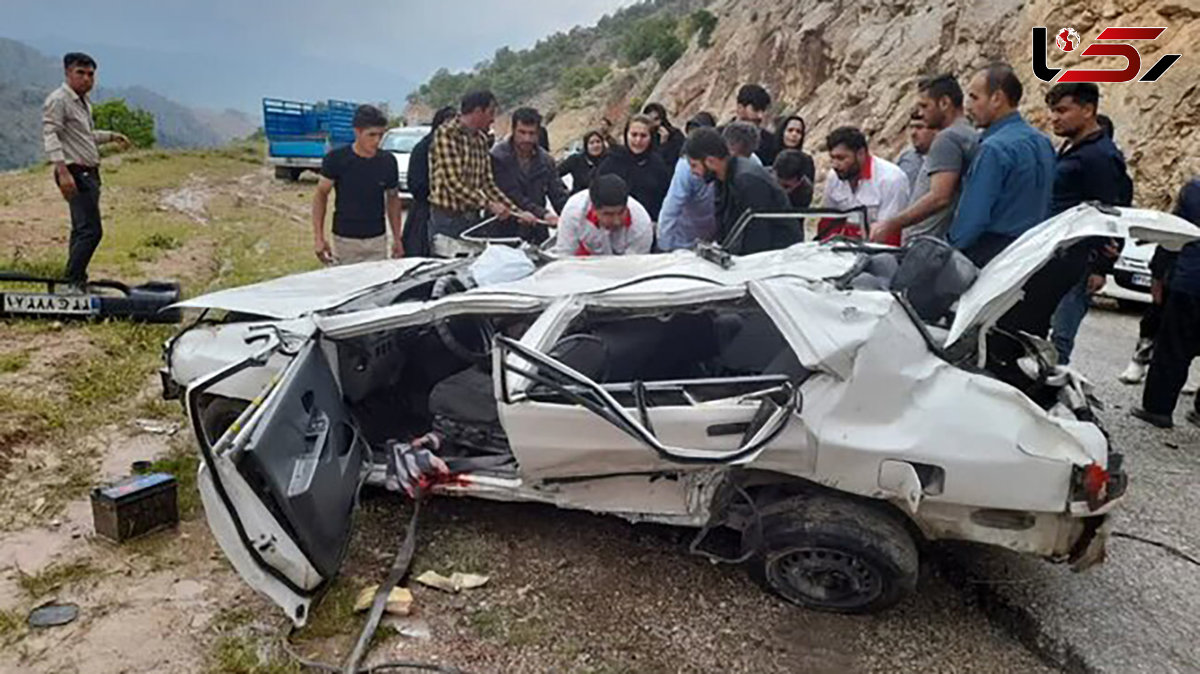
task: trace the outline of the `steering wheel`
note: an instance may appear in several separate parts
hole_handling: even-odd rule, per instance
[[[494,327],[488,318],[464,316],[435,319],[433,326],[443,345],[453,354],[469,362],[485,364],[489,363],[493,345]],[[431,299],[437,300],[452,294],[464,292],[475,286],[473,279],[450,274],[436,280],[431,292]],[[478,342],[475,349],[468,345],[476,338]]]

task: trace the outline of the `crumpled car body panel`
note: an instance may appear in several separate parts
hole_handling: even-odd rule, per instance
[[[1097,425],[1049,414],[1018,390],[983,373],[964,370],[943,359],[899,299],[886,291],[839,289],[829,281],[850,272],[859,256],[855,250],[811,243],[737,259],[726,269],[685,251],[669,255],[559,260],[522,279],[434,299],[415,299],[337,311],[422,262],[373,271],[321,294],[304,311],[298,298],[316,277],[276,279],[260,305],[255,290],[241,289],[199,298],[187,304],[264,315],[296,315],[297,319],[267,325],[236,323],[182,336],[174,346],[170,375],[193,394],[201,386],[250,406],[206,458],[201,486],[215,534],[245,579],[303,622],[314,568],[287,532],[304,523],[271,522],[273,510],[251,501],[254,490],[234,464],[261,449],[263,417],[300,391],[290,389],[296,372],[313,370],[313,358],[324,358],[337,382],[336,344],[392,331],[418,330],[453,317],[535,317],[518,338],[493,353],[493,394],[516,468],[512,474],[481,471],[435,487],[437,492],[511,501],[532,501],[678,525],[702,526],[713,516],[714,495],[734,470],[776,475],[894,504],[927,537],[973,540],[1061,560],[1081,541],[1094,548],[1103,528],[1086,532],[1086,516],[1108,510],[1090,511],[1073,492],[1076,470],[1089,465],[1108,466],[1109,445]],[[546,355],[576,319],[588,312],[639,316],[733,305],[763,311],[806,372],[788,395],[795,407],[768,406],[769,392],[735,387],[729,396],[631,409],[602,386]],[[988,266],[962,298],[947,344],[990,322],[1020,294],[1020,285],[1060,247],[1085,236],[1133,234],[1176,246],[1197,234],[1164,215],[1123,208],[1119,218],[1082,206],[1034,229]],[[538,366],[568,385],[597,390],[593,408],[528,395]],[[324,412],[305,404],[309,417],[289,424],[317,444],[295,452],[316,457],[329,442]],[[296,479],[280,479],[277,491],[300,498],[318,460],[297,460]],[[304,344],[255,356],[247,338],[264,331]],[[265,560],[236,522],[247,519],[275,561]],[[364,479],[380,483],[384,467],[373,464]],[[686,447],[687,462],[670,452]],[[360,443],[355,433],[340,442]]]

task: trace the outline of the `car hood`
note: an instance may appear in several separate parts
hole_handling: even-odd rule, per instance
[[[1101,209],[1091,205],[1083,204],[1062,213],[1027,231],[982,269],[977,280],[959,300],[955,318],[946,340],[946,347],[952,346],[972,328],[994,322],[1021,299],[1023,285],[1060,250],[1086,238],[1097,236],[1130,239],[1156,243],[1169,250],[1177,250],[1189,242],[1200,239],[1200,228],[1175,215],[1146,209],[1105,207]]]
[[[395,281],[421,265],[440,264],[446,262],[421,258],[404,258],[330,267],[310,272],[273,279],[254,284],[218,291],[178,303],[173,307],[189,309],[219,309],[280,319],[290,319],[339,306],[375,288]]]

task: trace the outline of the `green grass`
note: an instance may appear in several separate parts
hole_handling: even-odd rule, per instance
[[[14,445],[19,442],[38,440],[53,432],[66,428],[67,413],[63,402],[43,393],[0,389],[0,448]]]
[[[248,636],[225,635],[218,639],[211,655],[210,672],[214,674],[301,674],[301,667],[273,646],[268,647],[261,641]]]
[[[27,257],[20,249],[4,260],[0,262],[0,271],[20,273],[41,278],[59,278],[63,275],[65,262],[65,252],[58,258],[45,254],[34,257]],[[44,283],[31,283],[8,281],[0,281],[0,288],[6,289],[37,292],[43,292],[47,289]]]
[[[354,604],[363,585],[345,577],[338,577],[311,613],[309,621],[305,628],[298,633],[298,637],[303,640],[317,640],[356,632],[361,628],[360,621],[355,619]]]
[[[28,351],[18,351],[7,353],[0,353],[0,374],[18,372],[24,369],[28,365],[30,358]]]
[[[549,644],[552,634],[542,619],[531,615],[519,616],[515,609],[500,605],[482,605],[470,610],[467,615],[468,623],[481,639],[499,641],[510,647],[518,648],[538,644],[553,645],[556,649],[563,646],[563,643]]]
[[[197,263],[168,273],[181,276],[188,296],[317,267],[306,223],[299,222],[312,187],[275,185],[242,199],[243,188],[231,182],[262,168],[263,145],[250,143],[218,150],[173,152],[152,149],[113,156],[105,177],[105,235],[91,268],[92,278],[112,278],[133,284],[162,274],[148,266],[196,241]],[[179,328],[111,321],[94,322],[14,320],[3,323],[3,339],[23,348],[0,356],[0,373],[21,371],[36,380],[27,386],[0,388],[0,476],[11,470],[17,447],[39,445],[57,447],[59,467],[45,474],[46,505],[36,516],[49,517],[67,501],[85,494],[94,478],[96,459],[79,440],[99,427],[134,417],[183,420],[176,405],[144,395],[155,386],[153,373],[160,364],[162,342]],[[189,518],[199,511],[194,481],[196,461],[185,429],[155,468],[174,474],[180,482],[180,514]],[[0,251],[0,269],[53,277],[61,276],[65,255],[64,245],[47,239],[45,244],[16,251]],[[207,208],[212,220],[206,225],[161,206],[163,192],[195,183],[214,186]],[[77,345],[52,361],[29,360],[33,352],[23,346],[65,341]],[[0,195],[13,196],[32,179],[21,175],[0,176]],[[0,284],[4,288],[43,291],[45,286],[25,284]]]
[[[0,644],[4,644],[11,638],[20,633],[24,627],[24,620],[14,612],[0,609]]]
[[[138,402],[135,411],[139,418],[166,420],[176,420],[182,423],[185,419],[182,408],[177,401],[164,400],[159,396],[144,398]]]
[[[152,462],[150,472],[163,472],[174,476],[177,482],[177,502],[181,519],[188,520],[195,518],[201,511],[201,502],[196,483],[197,470],[200,460],[189,433],[182,432],[173,438],[167,455]]]
[[[418,574],[428,570],[434,570],[446,575],[456,571],[467,573],[487,574],[489,561],[495,553],[488,545],[485,536],[468,528],[456,527],[449,527],[438,531],[429,541],[418,547],[413,563],[414,572]]]
[[[60,564],[53,564],[34,574],[27,574],[18,570],[17,577],[17,582],[20,588],[33,599],[42,596],[60,587],[81,581],[99,574],[100,570],[93,566],[90,562],[84,560]]]

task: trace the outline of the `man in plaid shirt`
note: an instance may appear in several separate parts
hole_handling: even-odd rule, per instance
[[[431,214],[429,232],[431,240],[438,234],[454,238],[479,221],[479,211],[485,210],[502,219],[512,216],[518,207],[496,186],[487,134],[496,116],[497,100],[489,90],[467,93],[462,99],[460,116],[443,124],[435,131],[430,157],[431,184],[430,193]],[[533,215],[522,213],[516,216],[525,223],[534,221]]]

